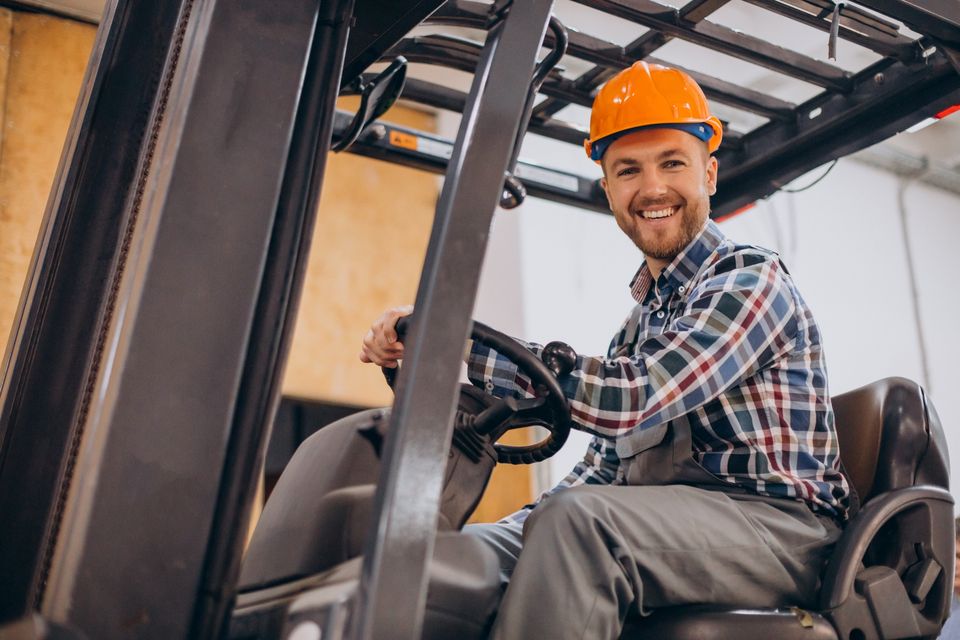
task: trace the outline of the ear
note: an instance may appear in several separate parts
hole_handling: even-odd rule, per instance
[[[605,194],[608,204],[608,208],[613,209],[610,197],[606,175],[604,175],[600,178],[599,182]]]
[[[717,192],[718,169],[718,163],[717,158],[711,155],[708,159],[706,170],[706,184],[709,195],[713,195]]]

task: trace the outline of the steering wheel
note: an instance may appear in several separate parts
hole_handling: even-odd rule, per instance
[[[576,354],[571,347],[561,342],[551,342],[544,347],[542,360],[510,337],[479,322],[473,322],[471,338],[503,354],[532,381],[536,394],[533,398],[497,398],[470,385],[463,385],[457,413],[454,446],[468,455],[474,450],[482,449],[486,442],[492,442],[499,463],[530,464],[541,461],[555,454],[563,445],[568,437],[571,424],[569,404],[558,383],[557,376],[569,374],[575,364]],[[550,433],[539,442],[521,446],[496,443],[508,431],[533,425],[545,427]],[[399,319],[396,325],[397,334],[402,341],[411,320],[411,315]],[[393,388],[398,368],[382,368],[384,375],[389,385]]]

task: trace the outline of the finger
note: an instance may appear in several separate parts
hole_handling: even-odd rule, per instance
[[[371,362],[381,366],[389,364],[395,365],[396,361],[402,358],[403,354],[403,349],[399,342],[392,346],[384,347],[380,345],[374,330],[369,330],[362,343],[361,356],[361,360],[367,362]]]
[[[384,315],[384,336],[388,344],[396,343],[399,339],[396,329],[396,325],[400,318],[410,315],[413,311],[413,305],[405,305],[388,310]]]

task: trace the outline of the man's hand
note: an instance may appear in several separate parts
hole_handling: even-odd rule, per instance
[[[388,309],[375,320],[370,329],[364,337],[359,357],[362,362],[375,364],[382,367],[395,368],[403,356],[405,346],[399,341],[395,329],[396,322],[399,318],[410,315],[414,309],[412,305],[407,305]]]

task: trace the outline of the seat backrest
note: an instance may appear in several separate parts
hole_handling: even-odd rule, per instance
[[[938,416],[919,385],[905,378],[894,377],[883,379],[852,391],[834,396],[833,401],[842,462],[863,503],[874,495],[895,489],[921,484],[930,484],[949,489],[949,464],[945,437]]]

